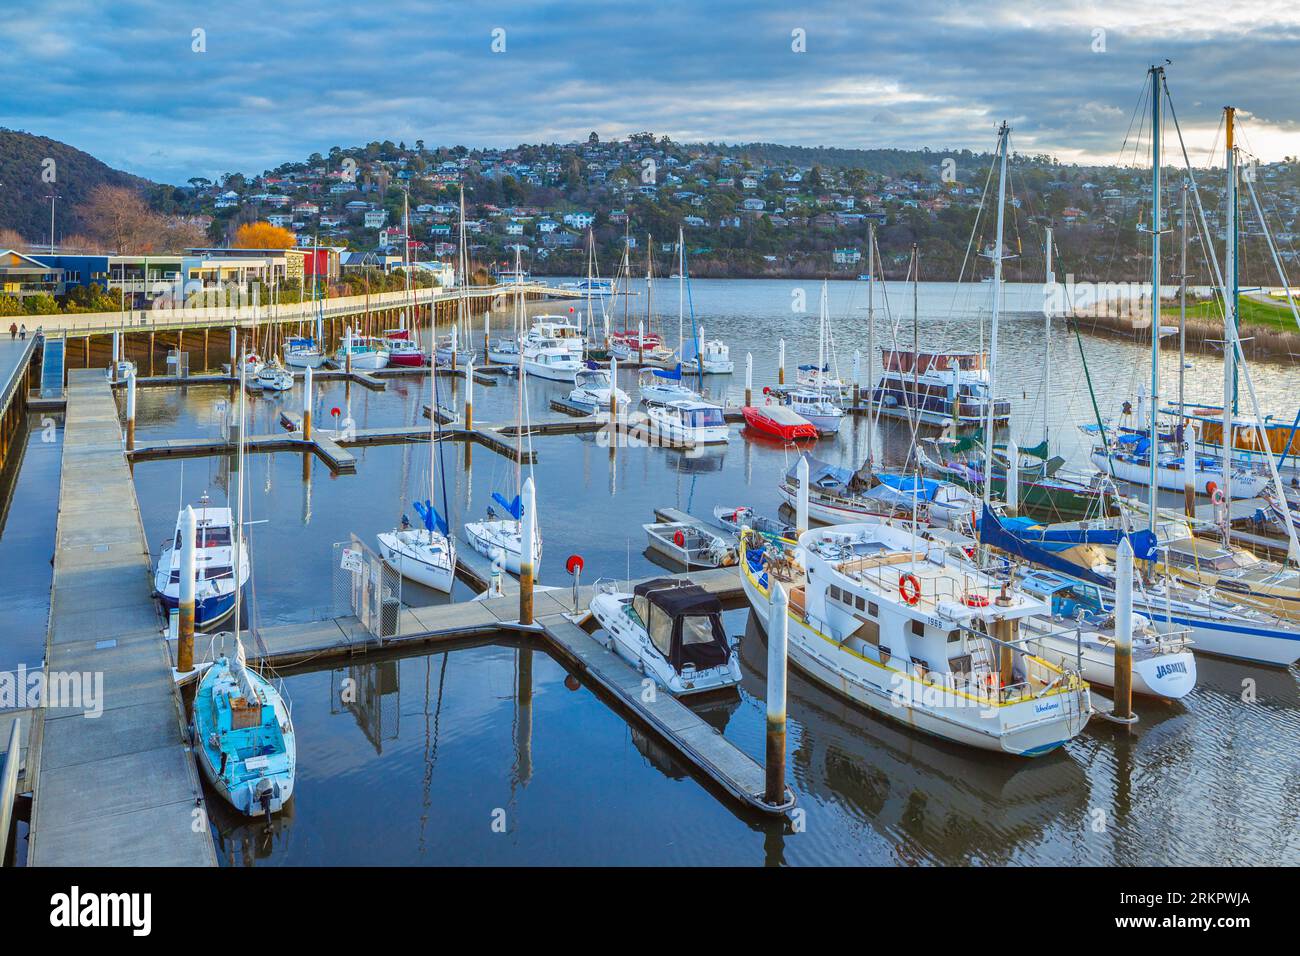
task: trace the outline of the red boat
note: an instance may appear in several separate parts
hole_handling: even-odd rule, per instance
[[[396,366],[422,366],[426,364],[427,358],[417,344],[412,340],[408,331],[403,329],[385,330],[383,337],[384,344],[389,353],[388,364]]]
[[[795,412],[787,406],[775,405],[747,406],[742,409],[742,413],[748,426],[761,433],[789,441],[808,439],[816,440],[819,436],[816,427],[808,420]]]

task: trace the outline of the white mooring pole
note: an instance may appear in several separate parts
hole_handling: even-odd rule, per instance
[[[765,769],[766,773],[765,800],[770,805],[779,806],[785,804],[787,669],[788,597],[782,585],[773,579],[770,595],[767,627],[768,637],[767,688],[766,700],[767,720]]]

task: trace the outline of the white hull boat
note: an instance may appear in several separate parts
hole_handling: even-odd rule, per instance
[[[467,539],[477,553],[494,560],[500,554],[503,568],[511,574],[518,576],[521,572],[521,559],[523,550],[521,520],[490,518],[483,521],[465,523],[464,530]],[[535,577],[539,572],[542,554],[542,543],[540,528],[535,538],[533,561],[533,573]]]
[[[648,548],[687,568],[719,567],[728,566],[734,563],[736,555],[733,546],[721,536],[689,523],[664,522],[646,524],[642,526],[647,536]]]
[[[588,609],[607,635],[606,646],[675,696],[686,696],[733,688],[742,680],[738,655],[728,641],[721,621],[721,603],[698,586],[667,578],[638,583],[632,593],[619,592],[610,581],[598,582]]]
[[[1148,486],[1150,479],[1150,461],[1118,452],[1109,456],[1095,450],[1090,459],[1103,474],[1112,471],[1116,478],[1134,485]],[[1198,456],[1192,484],[1198,495],[1210,495],[1224,488],[1224,479],[1221,461]],[[1233,469],[1230,490],[1233,498],[1258,498],[1269,485],[1269,475]],[[1162,490],[1183,492],[1186,473],[1182,457],[1161,461],[1157,467],[1157,485]]]
[[[447,536],[436,530],[410,528],[378,534],[378,539],[382,557],[387,564],[404,577],[423,585],[450,594],[454,581],[455,559],[455,545]]]
[[[630,401],[629,396],[622,390],[612,386],[609,372],[604,369],[594,369],[584,368],[577,372],[575,378],[575,388],[569,393],[568,400],[593,411],[608,409],[612,391],[620,409],[625,409]]]
[[[675,400],[660,404],[656,402],[647,403],[646,428],[656,438],[667,443],[689,446],[728,443],[730,435],[730,427],[726,422],[721,408],[702,401]]]

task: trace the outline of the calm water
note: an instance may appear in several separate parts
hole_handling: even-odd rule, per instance
[[[218,813],[214,822],[224,860],[231,864],[421,863],[735,863],[1300,863],[1300,837],[1295,820],[1300,711],[1297,674],[1201,659],[1198,691],[1179,705],[1138,701],[1142,721],[1131,734],[1099,721],[1063,750],[1032,762],[1006,760],[933,742],[852,707],[790,673],[790,775],[807,823],[799,834],[737,814],[584,687],[569,690],[564,669],[544,652],[507,645],[483,645],[287,676],[301,750],[295,806],[270,832]],[[660,505],[709,516],[714,505],[746,503],[770,513],[777,509],[776,479],[792,461],[783,449],[734,434],[729,445],[697,456],[655,448],[621,448],[614,459],[588,435],[535,438],[544,583],[568,586],[564,556],[583,554],[586,580],[654,574],[640,527]],[[353,534],[371,544],[430,483],[428,445],[358,448],[358,474],[335,479],[317,462],[305,482],[299,454],[250,455],[246,463],[253,560],[252,617],[260,626],[319,618],[333,613],[333,545]],[[788,371],[817,355],[817,286],[778,281],[693,282],[693,306],[708,335],[728,341],[739,372],[708,382],[716,396],[741,400],[745,351],[753,353],[755,389],[776,380],[777,339],[786,338]],[[32,441],[0,541],[0,575],[8,597],[0,657],[39,662],[43,643],[60,447]],[[1014,436],[1028,445],[1042,437],[1043,324],[1036,285],[1007,291],[1024,310],[1002,322],[1000,380],[1015,403]],[[207,492],[220,504],[231,486],[231,462],[216,458],[139,464],[134,473],[148,539],[155,549],[171,533],[178,504]],[[746,679],[739,698],[710,707],[705,718],[760,761],[763,752],[765,644],[743,609],[727,612],[728,631],[739,636]],[[138,440],[218,433],[226,387],[140,390]],[[321,382],[314,417],[328,427],[332,408],[349,411],[360,427],[419,423],[428,382],[402,378],[381,393]],[[1079,466],[1084,448],[1074,426],[1092,416],[1076,343],[1057,321],[1052,340],[1052,442]],[[922,286],[918,335],[923,347],[978,348],[987,332],[986,286],[954,306],[955,286]],[[442,452],[454,526],[481,515],[494,490],[513,494],[516,467],[478,446],[467,470],[459,446]],[[1115,339],[1084,338],[1095,389],[1105,415],[1150,377],[1146,349]],[[866,283],[834,283],[829,290],[841,377],[850,378],[854,348],[866,353]],[[1291,419],[1293,370],[1260,364],[1253,368],[1265,410]],[[910,288],[889,287],[897,333],[878,299],[876,345],[912,343]],[[514,382],[475,387],[475,421],[513,420],[518,397]],[[867,424],[855,419],[815,453],[832,461],[856,465],[866,453]],[[249,401],[252,433],[274,431],[279,410],[302,406],[299,391]],[[1187,394],[1213,398],[1222,374],[1211,355],[1192,357]],[[676,283],[656,285],[666,338],[676,340]],[[532,380],[526,398],[535,418],[568,387]],[[906,427],[887,426],[873,437],[889,458],[901,458],[909,442]],[[351,676],[364,691],[356,705],[339,704],[338,683]],[[407,586],[408,603],[432,603],[445,598]],[[1162,356],[1163,374],[1173,383],[1178,356]],[[806,292],[807,313],[792,313],[798,287]],[[633,322],[647,301],[643,295],[630,301]],[[1242,703],[1243,682],[1252,682],[1254,703]],[[625,373],[621,385],[635,395],[635,377]]]

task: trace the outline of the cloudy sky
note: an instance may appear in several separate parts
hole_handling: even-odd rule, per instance
[[[1156,0],[940,2],[933,0],[769,3],[764,0],[608,0],[451,4],[401,0],[367,3],[146,0],[44,0],[15,6],[0,18],[0,125],[61,139],[123,169],[170,183],[230,171],[254,172],[319,151],[377,140],[499,146],[649,130],[683,141],[759,141],[852,147],[991,148],[996,121],[1010,120],[1017,150],[1052,153],[1064,161],[1116,161],[1150,63],[1170,59],[1169,85],[1187,136],[1204,153],[1213,143],[1223,104],[1246,109],[1245,144],[1266,161],[1300,153],[1300,5],[1292,0]]]

